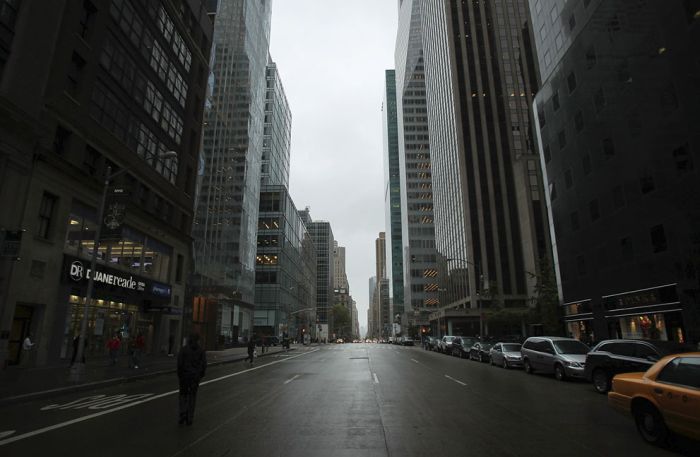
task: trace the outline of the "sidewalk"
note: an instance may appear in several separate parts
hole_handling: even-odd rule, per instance
[[[60,366],[32,368],[12,367],[0,372],[0,405],[39,398],[53,394],[80,391],[174,372],[176,371],[176,356],[156,355],[143,355],[138,369],[128,368],[128,356],[122,355],[116,366],[111,366],[108,357],[88,361],[84,373],[79,381],[71,379],[71,370],[67,363]],[[247,347],[238,347],[220,351],[207,351],[208,366],[241,361],[247,357]],[[260,348],[256,348],[258,358],[285,351],[279,346],[266,348],[266,354],[261,354]],[[291,351],[302,345],[291,345]]]

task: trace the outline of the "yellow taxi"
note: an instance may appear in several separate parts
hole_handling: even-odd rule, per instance
[[[608,402],[614,409],[633,416],[638,430],[644,440],[652,444],[661,445],[666,443],[671,431],[695,440],[700,440],[700,351],[666,356],[656,363],[644,373],[626,373],[617,375],[613,378],[611,390],[608,394]]]

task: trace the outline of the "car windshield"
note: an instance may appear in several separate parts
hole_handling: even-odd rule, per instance
[[[519,352],[521,348],[521,345],[519,344],[505,344],[502,346],[504,352]]]
[[[446,336],[445,339],[446,342],[451,342],[456,338],[453,336]]]
[[[558,353],[563,354],[587,354],[590,350],[588,346],[581,342],[576,340],[562,340],[558,341],[554,341],[553,343]]]
[[[481,343],[480,347],[481,347],[482,350],[489,350],[493,345],[494,344],[486,343]]]
[[[462,344],[466,346],[471,346],[473,345],[475,340],[474,340],[470,338],[463,338],[462,340]]]

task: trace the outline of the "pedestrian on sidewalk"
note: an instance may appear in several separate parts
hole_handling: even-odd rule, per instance
[[[248,361],[246,360],[250,359],[250,364],[252,365],[254,360],[255,350],[255,340],[254,335],[249,338],[247,346],[248,357],[243,361]]]
[[[78,334],[74,337],[73,342],[73,352],[70,365],[71,367],[74,365],[78,350],[80,338],[80,334]],[[87,346],[87,338],[85,338],[84,343],[84,349],[82,357],[82,363],[85,364],[85,354]]]
[[[113,337],[108,341],[107,346],[109,350],[110,361],[112,366],[116,365],[118,360],[119,352],[121,345],[121,341],[116,333],[115,333]]]
[[[193,334],[189,336],[187,345],[181,348],[178,354],[177,370],[179,381],[179,425],[183,424],[192,425],[194,413],[197,392],[201,378],[204,377],[207,363],[206,358],[206,354],[199,344],[199,335]]]
[[[130,350],[131,359],[130,360],[130,367],[138,370],[140,362],[141,355],[145,346],[145,340],[141,332],[139,332],[136,337],[132,340]]]

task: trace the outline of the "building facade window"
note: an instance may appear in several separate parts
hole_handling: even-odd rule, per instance
[[[43,192],[39,209],[38,218],[37,236],[45,239],[49,239],[53,226],[53,220],[58,197],[47,192]]]
[[[663,225],[658,225],[651,228],[650,233],[651,239],[652,249],[654,253],[662,252],[667,250],[667,241]]]

